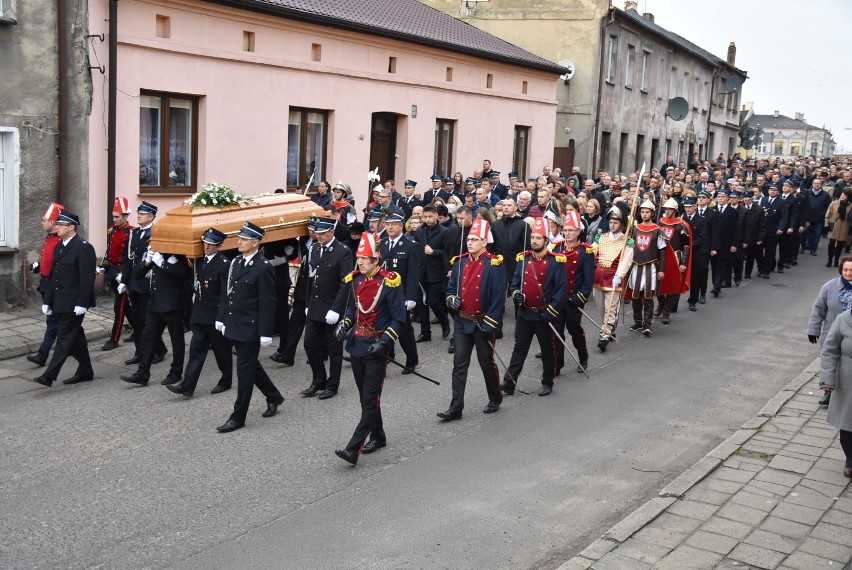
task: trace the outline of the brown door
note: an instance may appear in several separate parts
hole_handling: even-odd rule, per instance
[[[377,168],[382,181],[395,178],[395,167],[397,119],[396,115],[385,113],[373,113],[372,118],[371,145],[370,156],[370,170]]]
[[[575,148],[573,139],[570,139],[568,147],[554,147],[553,164],[553,168],[560,167],[564,176],[569,176],[574,165]]]

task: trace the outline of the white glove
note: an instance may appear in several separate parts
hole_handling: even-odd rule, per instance
[[[413,310],[416,306],[416,302],[412,300],[408,300],[406,301],[405,302],[405,307],[407,311],[409,311]]]
[[[286,263],[288,259],[284,256],[274,256],[273,259],[269,260],[269,262],[272,266],[276,267]]]
[[[52,314],[52,310],[51,309],[48,305],[44,304],[46,305],[42,305],[42,311],[44,314],[48,316]]]
[[[86,314],[87,310],[87,308],[79,306],[75,306],[74,309],[74,313],[76,316],[80,316]]]
[[[333,311],[329,310],[325,316],[325,320],[327,324],[332,325],[336,324],[339,319],[339,314]]]
[[[268,337],[262,336],[260,338],[260,345],[264,347],[267,347],[272,345],[272,337]]]
[[[120,283],[122,280],[123,273],[119,273],[116,277],[116,281]]]
[[[40,264],[40,262],[38,261],[34,261],[31,265],[31,270],[34,274],[35,273],[39,272]]]
[[[119,284],[117,287],[117,292],[120,294],[124,294],[127,290],[126,284],[120,283]]]
[[[612,284],[614,288],[616,288],[620,285],[622,280],[621,277],[617,276],[614,276],[612,280]]]
[[[153,253],[150,247],[149,247],[146,252],[144,258],[144,262],[147,263],[151,263],[152,259]]]
[[[214,328],[221,333],[225,334],[224,333],[225,326],[223,322],[217,321],[216,321],[214,325]]]
[[[99,275],[105,273],[105,269],[103,267],[99,266],[96,269],[96,275]]]
[[[305,310],[305,314],[307,317],[309,310],[307,307]]]
[[[151,257],[150,261],[152,262],[159,267],[163,267],[162,266],[165,260],[162,254],[158,252],[156,252],[151,255]]]
[[[166,259],[166,262],[170,264],[174,264],[177,263],[178,259],[176,256],[172,255],[170,257]]]

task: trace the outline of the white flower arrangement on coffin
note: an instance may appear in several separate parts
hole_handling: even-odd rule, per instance
[[[227,206],[251,203],[252,199],[244,195],[238,193],[228,186],[212,181],[201,188],[202,190],[192,195],[185,200],[183,204],[188,205],[192,208],[201,207],[214,207],[223,208]]]

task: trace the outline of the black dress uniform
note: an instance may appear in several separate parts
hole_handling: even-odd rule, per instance
[[[379,270],[368,277],[357,270],[345,277],[347,296],[346,313],[340,326],[340,335],[349,330],[346,348],[350,355],[353,373],[358,389],[361,407],[360,420],[347,446],[342,450],[336,450],[336,455],[355,465],[360,453],[370,453],[386,445],[386,439],[380,407],[381,393],[388,363],[386,355],[394,343],[403,324],[402,317],[405,310],[400,277],[392,271]],[[368,435],[371,441],[364,445]]]
[[[295,355],[305,327],[306,319],[306,307],[308,287],[308,278],[310,262],[310,252],[315,242],[307,235],[299,239],[298,260],[291,263],[298,263],[298,270],[293,295],[293,304],[290,316],[288,329],[285,335],[286,339],[282,338],[283,348],[280,346],[277,352],[270,357],[275,361],[287,367],[293,367],[295,360]]]
[[[402,374],[407,374],[419,364],[419,360],[413,328],[405,302],[415,305],[420,293],[420,257],[418,251],[418,244],[409,236],[403,233],[394,240],[387,235],[381,240],[380,255],[382,269],[393,272],[401,278],[401,287],[404,300],[403,308],[404,316],[399,315],[403,325],[397,329],[399,335],[399,343],[406,356],[405,369]]]
[[[283,403],[284,399],[259,362],[260,338],[267,337],[271,341],[274,326],[275,286],[274,267],[258,252],[248,259],[239,254],[230,264],[226,288],[222,291],[217,321],[224,326],[224,336],[232,342],[236,350],[238,386],[234,410],[226,424],[219,427],[219,431],[231,431],[244,425],[255,385],[266,398],[269,407],[264,415],[273,415],[277,406]],[[259,240],[263,235],[263,230],[248,221],[244,226],[241,235],[250,230]]]
[[[91,380],[94,374],[82,324],[85,314],[75,314],[75,307],[89,308],[95,306],[94,282],[96,263],[96,255],[93,246],[75,234],[67,243],[59,242],[55,248],[52,267],[45,292],[44,302],[58,319],[56,345],[52,357],[44,373],[34,381],[49,387],[56,380],[60,370],[69,355],[79,362],[75,375],[64,383],[72,383]],[[79,225],[78,217],[62,210],[57,221]]]
[[[162,383],[166,385],[179,382],[182,377],[185,353],[184,323],[185,293],[185,281],[189,272],[189,266],[185,257],[180,255],[153,253],[151,261],[144,261],[133,268],[137,278],[148,277],[150,292],[144,329],[141,334],[141,348],[137,373],[121,377],[124,381],[145,386],[150,378],[150,367],[156,355],[157,341],[162,342],[163,331],[168,328],[172,349],[172,358],[169,373]]]
[[[761,198],[759,205],[765,212],[765,221],[766,235],[759,262],[759,275],[767,279],[770,273],[776,269],[776,253],[778,248],[779,240],[778,229],[779,231],[782,216],[785,210],[785,202],[778,196],[774,196],[769,195]],[[770,191],[780,189],[776,183],[770,184]]]
[[[438,222],[431,226],[424,224],[415,232],[415,239],[422,249],[428,245],[433,250],[431,254],[424,253],[421,268],[420,281],[425,299],[420,299],[418,304],[421,333],[419,337],[421,341],[431,340],[431,327],[429,313],[430,308],[438,319],[445,337],[449,335],[449,321],[445,304],[444,287],[446,280],[447,271],[445,263],[446,253],[445,248],[445,238],[448,230]]]
[[[354,265],[352,250],[335,238],[326,245],[322,245],[318,242],[313,245],[310,257],[307,311],[304,338],[304,347],[312,372],[312,382],[309,388],[302,392],[304,396],[312,396],[321,391],[320,397],[324,399],[332,397],[337,393],[340,381],[343,352],[342,342],[334,337],[336,322],[328,323],[326,319],[329,312],[339,313],[344,306],[334,303],[341,294],[343,279],[352,269]],[[329,231],[333,228],[334,220],[320,220],[316,222],[317,232]],[[327,354],[330,368],[326,371],[324,360]]]
[[[731,246],[740,249],[742,242],[740,234],[739,214],[736,208],[729,205],[718,206],[718,216],[714,224],[711,242],[711,251],[716,251],[717,264],[716,271],[713,277],[713,288],[711,292],[717,297],[723,286],[730,286],[732,271],[732,264],[734,260],[734,254],[730,250]]]
[[[689,296],[687,300],[690,310],[694,310],[695,306],[702,295],[702,286],[706,292],[710,245],[707,235],[706,218],[699,215],[697,211],[691,215],[684,213],[683,220],[690,226],[692,237],[692,264]],[[695,198],[687,198],[684,200],[689,202],[694,206]]]
[[[151,225],[146,228],[138,227],[132,230],[128,245],[128,253],[125,257],[121,275],[121,283],[125,285],[127,289],[133,315],[135,354],[137,358],[141,357],[142,347],[142,332],[146,326],[147,307],[150,297],[150,287],[147,272],[142,270],[150,239]],[[160,355],[166,355],[166,348],[162,338],[156,339],[155,354]],[[156,207],[144,201],[137,211],[156,213]]]
[[[227,287],[227,276],[231,261],[220,251],[211,256],[203,256],[194,263],[194,283],[195,295],[192,308],[191,323],[192,335],[189,350],[189,359],[184,374],[184,379],[180,384],[167,386],[171,391],[191,397],[195,389],[209,349],[212,348],[221,376],[212,393],[218,393],[231,388],[233,372],[233,356],[230,343],[215,327],[222,293]],[[222,243],[226,235],[211,228],[207,230],[203,239],[209,243]]]
[[[715,278],[716,268],[716,261],[715,256],[711,257],[709,253],[712,248],[713,236],[716,223],[718,219],[718,211],[708,206],[703,209],[699,206],[696,214],[705,220],[705,224],[707,244],[707,259],[712,270],[712,274]],[[710,276],[710,272],[706,265],[701,265],[700,269],[698,283],[698,301],[703,303],[707,292],[707,284]]]
[[[754,204],[750,198],[741,207],[741,236],[742,240],[745,266],[744,274],[745,278],[751,278],[755,263],[758,267],[758,271],[760,271],[761,259],[761,248],[766,239],[766,213],[764,209],[758,205]]]

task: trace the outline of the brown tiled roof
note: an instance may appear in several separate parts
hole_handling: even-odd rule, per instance
[[[561,74],[567,72],[561,66],[518,47],[416,0],[206,0],[213,3],[339,28],[416,43],[526,67]]]

